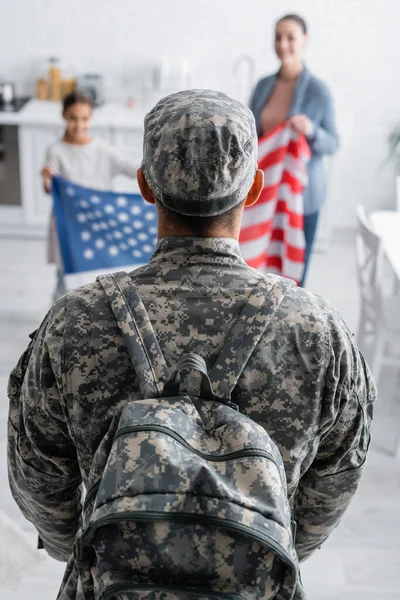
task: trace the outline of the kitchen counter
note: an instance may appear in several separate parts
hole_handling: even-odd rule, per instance
[[[32,99],[18,112],[0,111],[0,125],[32,125],[57,126],[62,125],[61,108],[61,103]],[[92,123],[94,128],[102,128],[143,129],[143,120],[147,111],[142,107],[129,108],[116,103],[107,103],[94,109],[93,119]]]
[[[22,112],[25,107],[24,107],[18,112],[6,111],[0,110],[0,125],[19,125],[20,123],[20,116]]]

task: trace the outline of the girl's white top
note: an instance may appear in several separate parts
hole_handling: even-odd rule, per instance
[[[61,140],[56,142],[48,149],[46,157],[46,164],[50,166],[56,174],[81,186],[107,191],[112,189],[112,179],[121,173],[135,179],[137,167],[132,161],[121,156],[116,149],[100,138],[93,138],[88,144],[82,145],[71,144]]]

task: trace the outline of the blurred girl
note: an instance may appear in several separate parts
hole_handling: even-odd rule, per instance
[[[137,167],[133,162],[120,156],[116,150],[106,142],[99,138],[92,138],[89,133],[93,110],[93,105],[90,98],[78,92],[73,92],[64,98],[62,115],[66,125],[64,136],[47,150],[46,163],[41,173],[46,192],[51,193],[51,179],[53,175],[59,175],[79,185],[100,190],[111,190],[113,179],[116,175],[122,174],[135,178]],[[57,285],[54,295],[54,300],[66,292],[63,275],[54,218],[52,215],[50,225],[48,251],[48,262],[57,264]]]

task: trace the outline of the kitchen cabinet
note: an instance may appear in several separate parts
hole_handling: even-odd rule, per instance
[[[19,140],[20,170],[22,201],[23,221],[25,225],[38,226],[44,225],[48,222],[51,205],[50,196],[45,193],[43,187],[40,172],[44,165],[47,148],[59,138],[62,133],[61,127],[27,126],[19,128]]]

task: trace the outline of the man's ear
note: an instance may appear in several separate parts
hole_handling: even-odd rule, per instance
[[[140,167],[137,171],[137,179],[140,191],[142,196],[147,202],[151,204],[155,204],[155,199],[151,190],[144,176],[142,168]]]
[[[254,181],[245,201],[245,207],[249,207],[255,204],[259,198],[259,197],[264,186],[264,175],[263,170],[257,169],[255,176]]]

